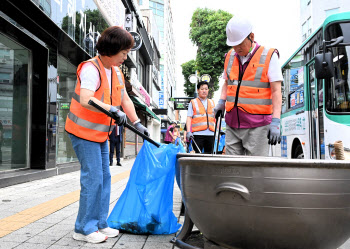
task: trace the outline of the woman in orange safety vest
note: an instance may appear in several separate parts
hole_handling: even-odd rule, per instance
[[[127,55],[134,44],[133,37],[125,30],[116,26],[108,28],[103,32],[96,45],[99,55],[87,61],[82,62],[77,68],[77,83],[71,102],[70,111],[67,117],[65,129],[69,134],[73,147],[81,165],[81,175],[80,179],[81,187],[78,215],[76,221],[73,239],[93,243],[99,243],[104,241],[109,237],[116,237],[119,231],[108,226],[107,219],[110,199],[111,179],[109,164],[108,135],[111,131],[111,127],[114,123],[111,118],[88,104],[89,99],[93,101],[114,114],[118,125],[126,124],[128,117],[135,127],[141,132],[148,135],[147,129],[140,123],[133,104],[125,90],[123,74],[118,67],[127,59]],[[120,110],[120,105],[124,111]]]
[[[191,146],[195,149],[196,153],[201,153],[204,148],[204,153],[212,153],[214,138],[215,121],[214,110],[215,104],[212,99],[207,99],[208,93],[209,92],[208,83],[204,81],[202,81],[197,84],[198,98],[193,99],[190,103],[188,109],[186,125],[187,130],[186,137],[189,140],[194,139],[199,148],[199,152],[196,146]],[[192,126],[192,131],[190,130]]]

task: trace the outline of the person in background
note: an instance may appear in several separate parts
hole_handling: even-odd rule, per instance
[[[109,237],[116,237],[120,231],[108,227],[107,218],[109,210],[111,185],[111,178],[109,164],[108,137],[112,121],[110,117],[88,104],[90,99],[105,109],[111,112],[118,125],[125,125],[128,117],[136,129],[148,136],[148,130],[140,123],[133,104],[125,90],[124,77],[119,67],[127,58],[128,53],[134,44],[133,38],[129,32],[120,27],[112,26],[103,31],[96,45],[99,55],[81,63],[77,69],[77,78],[76,87],[71,101],[70,110],[66,120],[65,129],[69,134],[74,150],[81,165],[81,171],[80,182],[81,186],[78,215],[75,224],[73,239],[93,243],[99,243],[104,241]],[[123,108],[124,112],[120,110],[120,106]]]
[[[227,45],[232,46],[225,59],[224,76],[225,82],[222,87],[220,100],[215,108],[215,114],[226,111],[225,119],[226,123],[226,143],[225,141],[226,154],[231,155],[241,155],[268,156],[268,152],[269,144],[275,145],[280,142],[281,138],[280,133],[280,118],[282,102],[281,85],[283,78],[280,65],[278,59],[279,55],[277,49],[261,46],[255,41],[251,23],[246,19],[235,15],[228,23],[226,27],[227,41]]]
[[[168,144],[173,143],[171,142],[177,138],[175,137],[174,137],[173,133],[174,127],[175,129],[176,124],[175,122],[171,122],[171,124],[167,129],[164,140],[164,143]]]
[[[192,149],[191,143],[189,139],[187,137],[187,124],[185,124],[184,129],[184,139],[187,147],[187,151],[189,154]],[[190,128],[191,133],[192,132],[192,128]]]
[[[2,122],[0,119],[0,163],[2,163],[2,151],[3,139],[3,135],[4,131]]]
[[[192,99],[188,106],[187,119],[186,123],[187,131],[186,136],[188,140],[194,139],[200,150],[199,152],[197,146],[193,146],[196,152],[197,153],[201,153],[203,149],[206,154],[212,153],[214,140],[215,121],[214,110],[215,104],[213,100],[207,98],[209,92],[208,83],[204,81],[202,81],[197,84],[198,98]],[[192,127],[192,131],[190,130]]]
[[[113,164],[114,148],[116,152],[117,166],[122,166],[120,162],[120,149],[121,143],[123,140],[122,134],[123,132],[123,126],[121,126],[115,125],[112,130],[111,134],[109,135],[110,147],[109,156],[110,160],[109,161],[111,167]]]

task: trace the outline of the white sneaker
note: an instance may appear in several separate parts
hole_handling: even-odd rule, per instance
[[[88,235],[84,235],[79,233],[74,232],[73,237],[73,239],[81,241],[85,241],[91,243],[100,243],[106,241],[108,238],[109,237],[102,233],[99,232],[99,230]]]
[[[112,237],[117,237],[119,233],[119,230],[108,227],[107,228],[101,229],[99,229],[100,232],[109,237],[114,238]]]

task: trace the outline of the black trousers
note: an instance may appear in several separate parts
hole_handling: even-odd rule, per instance
[[[114,141],[110,140],[110,154],[109,152],[110,159],[110,163],[114,162],[113,161],[114,148],[116,149],[116,153],[117,163],[120,163],[120,147],[121,141],[120,136],[116,136]]]
[[[193,141],[192,146],[193,147],[196,153],[202,153],[203,149],[205,154],[211,154],[213,149],[214,140],[214,136],[200,135],[194,135],[194,140],[198,146],[200,150],[199,152],[197,148]]]

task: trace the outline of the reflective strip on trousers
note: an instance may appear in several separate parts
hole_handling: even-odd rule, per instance
[[[109,132],[110,127],[106,125],[94,123],[88,121],[78,117],[72,113],[70,111],[68,114],[69,119],[70,119],[75,123],[78,125],[89,129],[98,131],[103,132]]]

